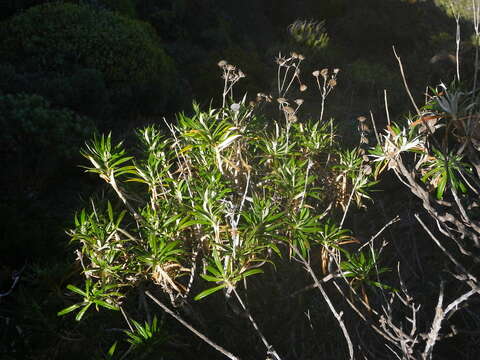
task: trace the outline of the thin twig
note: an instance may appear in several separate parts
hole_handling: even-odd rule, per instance
[[[347,329],[345,324],[342,318],[343,312],[338,313],[328,295],[322,285],[321,281],[318,279],[310,265],[303,257],[296,247],[292,245],[292,248],[296,255],[298,257],[313,280],[316,286],[320,291],[323,297],[337,321],[342,331],[348,347],[350,360],[354,360],[354,354],[353,345],[351,341],[350,336]]]
[[[387,92],[385,88],[384,90],[384,98],[385,108],[387,119],[387,123],[389,127],[391,124],[389,109],[387,94]]]
[[[459,60],[460,40],[460,26],[459,22],[460,18],[460,14],[459,11],[455,11],[455,9],[452,2],[450,2],[451,9],[455,19],[456,25],[456,74],[458,82],[460,82],[460,72],[459,65],[460,61]]]
[[[276,352],[273,347],[267,340],[261,331],[256,323],[247,307],[245,305],[243,301],[234,287],[232,287],[234,293],[238,301],[245,312],[246,313],[249,320],[259,336],[266,348],[269,355],[274,355],[277,360],[281,360],[280,356]]]
[[[165,305],[155,297],[148,291],[144,293],[149,297],[168,314],[172,316],[184,326],[198,337],[228,358],[234,360],[239,360],[239,358],[228,351],[219,345],[215,343],[207,337],[198,331],[192,326],[172,311]]]
[[[122,306],[119,306],[121,312],[131,332],[134,332],[134,330]]]
[[[459,262],[453,256],[440,242],[433,234],[424,223],[420,218],[418,214],[415,214],[414,216],[420,224],[429,235],[430,237],[448,258],[466,275],[468,275],[469,279],[475,282],[476,283],[478,282],[475,276],[468,272],[464,266]]]
[[[358,252],[360,251],[366,246],[371,243],[385,230],[391,225],[399,221],[400,221],[400,217],[397,215],[380,229],[369,241],[364,244],[357,250]]]
[[[396,58],[398,62],[402,77],[405,88],[408,95],[419,117],[420,116],[421,118],[421,113],[418,107],[415,102],[408,85],[406,79],[402,63],[400,58],[397,54],[394,45],[393,47],[393,51]]]
[[[25,268],[26,267],[26,263],[19,272],[15,271],[12,275],[13,282],[9,290],[3,293],[0,293],[0,298],[3,297],[5,297],[11,294],[13,291],[19,280],[20,280],[21,274]]]

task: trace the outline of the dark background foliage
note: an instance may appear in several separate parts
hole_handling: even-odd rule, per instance
[[[0,152],[2,167],[0,175],[0,292],[9,290],[12,271],[23,269],[22,278],[12,295],[0,299],[0,359],[34,359],[93,358],[115,341],[119,320],[109,313],[96,314],[79,325],[69,318],[57,318],[56,312],[69,303],[63,288],[77,277],[80,270],[72,266],[74,256],[64,233],[71,223],[74,211],[89,201],[80,195],[94,191],[101,197],[104,187],[88,176],[81,175],[79,149],[95,131],[113,131],[115,137],[122,138],[133,128],[147,123],[160,122],[163,116],[173,122],[175,112],[189,111],[193,98],[204,105],[220,105],[222,83],[216,63],[223,58],[248,73],[238,91],[253,99],[257,93],[274,91],[274,58],[281,52],[300,51],[307,57],[305,64],[306,74],[323,67],[340,68],[339,84],[327,107],[327,116],[335,117],[345,142],[354,144],[358,142],[354,118],[372,111],[382,126],[384,122],[383,90],[387,89],[393,117],[398,118],[410,109],[391,48],[393,44],[404,61],[408,80],[417,99],[421,100],[426,86],[453,79],[454,67],[450,62],[430,62],[436,54],[448,54],[454,50],[455,22],[431,1],[369,0],[356,1],[338,0],[246,0],[242,1],[188,0],[77,0],[65,1],[31,0],[3,0],[0,5]],[[292,291],[306,284],[301,275],[281,267],[270,274],[280,285],[272,284],[266,289],[253,282],[253,290],[259,295],[252,300],[252,311],[260,311],[259,320],[271,323],[266,332],[278,343],[287,332],[292,337],[281,350],[291,358],[312,359],[325,352],[343,357],[336,347],[330,319],[321,309],[317,299],[306,294],[290,299],[278,291]],[[358,212],[349,226],[361,235],[371,233],[379,224],[374,214],[404,214],[402,223],[390,232],[399,253],[416,245],[422,259],[402,259],[408,264],[410,279],[418,284],[418,293],[427,301],[432,290],[428,279],[438,268],[433,251],[415,231],[411,214],[416,202],[410,198],[410,207],[405,208],[405,198],[396,196],[397,183],[392,180],[382,183],[383,190],[370,213]],[[198,322],[216,339],[235,339],[235,343],[224,344],[250,359],[260,345],[243,332],[249,326],[237,321],[229,305],[220,301],[199,305],[209,317]],[[212,359],[218,356],[170,321],[167,326],[174,339],[163,351],[165,359]],[[296,42],[286,28],[298,19],[324,21],[329,43],[320,49]],[[470,359],[465,348],[474,346],[470,336],[440,347],[439,353]],[[462,29],[464,68],[471,68],[470,26],[466,20]],[[306,95],[305,117],[319,115],[319,99]],[[324,325],[311,332],[302,312],[305,307],[311,309],[311,316]],[[231,316],[231,328],[222,328],[220,316]],[[313,87],[313,80],[307,76],[306,84]]]

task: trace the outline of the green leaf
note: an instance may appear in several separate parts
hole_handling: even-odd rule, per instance
[[[120,309],[117,306],[110,304],[105,301],[101,300],[94,300],[94,304],[95,303],[101,306],[111,310],[117,311]]]
[[[114,218],[113,215],[113,211],[112,206],[109,200],[107,204],[107,209],[109,220],[113,222]]]
[[[113,356],[116,349],[117,343],[116,341],[109,349],[108,352],[108,356],[111,357]]]
[[[443,175],[438,185],[437,190],[437,198],[439,199],[443,199],[443,195],[447,184],[447,177]]]
[[[223,279],[222,274],[218,269],[213,267],[214,266],[208,265],[206,269],[209,272],[214,275],[215,275],[220,278]],[[222,269],[222,264],[216,261],[215,260],[216,265],[221,269]]]
[[[245,278],[249,276],[261,273],[263,273],[263,271],[264,270],[256,268],[258,269],[254,269],[248,270],[242,273],[241,276],[243,278]]]
[[[85,292],[82,290],[78,288],[73,285],[69,284],[68,286],[67,284],[67,289],[71,290],[71,291],[76,293],[84,297],[88,297],[87,296],[86,292]]]
[[[215,287],[205,290],[194,297],[194,300],[198,301],[199,300],[216,292],[226,287],[228,285],[224,284],[222,284]]]
[[[85,307],[78,312],[75,319],[77,320],[75,321],[80,321],[88,309],[92,304],[93,303],[88,303]]]
[[[223,281],[223,278],[218,277],[214,277],[206,274],[200,274],[201,277],[206,280],[212,282],[216,282]]]
[[[243,136],[239,134],[231,136],[225,140],[221,143],[217,145],[218,152],[219,151],[221,151],[230,145],[233,141],[239,137]]]
[[[57,313],[57,316],[62,316],[71,312],[77,309],[83,305],[83,303],[79,303],[68,307],[62,310]]]

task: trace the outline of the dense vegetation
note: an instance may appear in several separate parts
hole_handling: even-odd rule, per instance
[[[205,1],[123,0],[7,0],[0,7],[0,152],[3,166],[0,181],[0,359],[187,359],[238,358],[306,359],[329,358],[476,359],[478,355],[478,253],[480,230],[477,200],[480,180],[478,121],[478,21],[471,2],[397,0]]]

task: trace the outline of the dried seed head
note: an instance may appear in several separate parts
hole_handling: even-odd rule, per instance
[[[238,74],[239,78],[243,78],[247,76],[246,75],[243,71],[239,69],[238,72]]]
[[[363,132],[370,132],[370,129],[367,123],[363,122],[362,121],[359,125],[359,130]]]
[[[235,112],[239,112],[240,108],[240,104],[236,103],[235,103],[230,106],[231,110]]]
[[[304,100],[302,99],[296,99],[295,102],[298,106],[302,105],[304,102]]]
[[[312,74],[314,77],[318,77],[320,75],[320,71],[319,70],[315,70]]]
[[[305,56],[301,54],[298,55],[299,60],[304,60],[305,58]]]
[[[295,52],[293,52],[289,55],[291,55],[291,57],[295,59],[299,57],[297,53]]]
[[[303,92],[307,90],[307,86],[305,84],[301,84],[300,89],[301,92]]]
[[[292,107],[288,106],[284,106],[286,107],[283,107],[283,109],[287,114],[292,115],[296,112],[295,111]]]
[[[234,65],[228,64],[226,66],[226,70],[230,71],[234,71],[236,68]]]
[[[328,82],[328,86],[332,87],[332,88],[336,86],[337,82],[336,80],[332,78],[332,80],[331,78]]]
[[[370,175],[372,173],[372,169],[370,165],[367,165],[362,168],[364,169],[362,169],[364,174],[366,175]]]
[[[365,122],[366,121],[366,117],[364,116],[361,116],[357,117],[357,120],[360,122]]]
[[[224,60],[220,60],[217,64],[220,68],[222,68],[226,66],[227,65],[228,65],[227,61]]]
[[[338,68],[336,68],[333,70],[334,74],[339,74],[337,73],[341,70]]]
[[[322,77],[326,78],[328,75],[328,70],[329,69],[325,68],[323,69],[322,69],[320,73],[322,76]]]
[[[288,104],[287,100],[285,98],[281,97],[279,98],[277,98],[277,102],[281,104]]]
[[[279,55],[279,56],[275,58],[275,61],[278,65],[283,66],[284,66],[287,60],[280,54]]]
[[[293,114],[292,114],[288,116],[288,121],[292,122],[293,123],[297,122],[298,120],[297,116]]]

